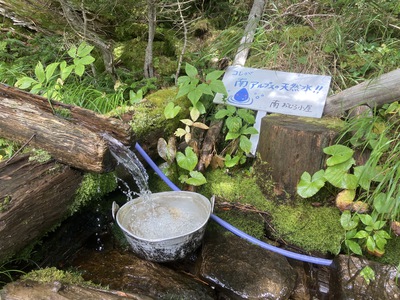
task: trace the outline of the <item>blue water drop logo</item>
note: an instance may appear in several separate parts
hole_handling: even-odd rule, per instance
[[[234,100],[241,103],[244,102],[246,102],[249,98],[249,94],[246,88],[241,88],[234,96]]]

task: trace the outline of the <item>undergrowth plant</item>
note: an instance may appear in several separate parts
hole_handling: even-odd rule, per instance
[[[311,176],[307,171],[303,173],[298,184],[297,191],[300,196],[304,198],[312,197],[327,183],[340,190],[336,197],[336,204],[342,212],[341,223],[346,232],[344,244],[351,252],[361,255],[363,250],[378,256],[383,255],[387,241],[391,237],[389,233],[390,227],[397,235],[400,215],[400,188],[398,183],[400,179],[400,121],[400,105],[397,101],[386,105],[373,113],[355,117],[348,120],[348,126],[340,141],[349,145],[338,144],[324,148],[323,152],[330,156],[326,161],[326,169],[318,171]],[[357,165],[353,148],[357,148],[370,154],[364,165]],[[392,226],[387,226],[390,221]]]

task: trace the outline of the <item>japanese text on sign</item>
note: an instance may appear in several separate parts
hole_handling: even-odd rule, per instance
[[[331,78],[330,76],[313,75],[266,70],[251,68],[245,68],[237,66],[230,66],[227,70],[224,76],[223,81],[228,92],[227,103],[235,106],[257,110],[293,115],[321,118],[326,99],[329,89]],[[222,94],[217,94],[213,101],[216,103],[223,103],[224,101]]]

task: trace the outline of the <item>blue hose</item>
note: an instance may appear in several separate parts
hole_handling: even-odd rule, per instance
[[[211,214],[211,218],[220,225],[234,234],[248,241],[272,252],[280,254],[287,257],[301,261],[320,265],[329,266],[333,266],[333,260],[321,258],[300,254],[279,248],[271,245],[267,243],[261,241],[249,235],[228,223],[214,214]],[[172,190],[177,191],[181,191],[160,169],[152,160],[149,156],[137,142],[135,148],[145,160],[152,168],[157,174]]]

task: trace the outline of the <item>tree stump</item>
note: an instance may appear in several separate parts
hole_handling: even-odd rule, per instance
[[[82,179],[82,173],[67,166],[57,163],[53,160],[43,163],[29,161],[29,155],[25,154],[15,157],[10,163],[4,162],[0,162],[0,262],[10,257],[37,239],[41,237],[51,228],[58,224],[68,213],[76,191]]]
[[[267,166],[261,166],[263,173],[270,174],[275,184],[275,195],[281,195],[285,192],[293,197],[296,193],[296,186],[303,172],[306,171],[312,174],[325,166],[325,155],[322,149],[333,144],[338,134],[341,122],[340,120],[327,118],[319,119],[299,117],[273,114],[262,118],[258,150],[261,160],[267,162]]]

